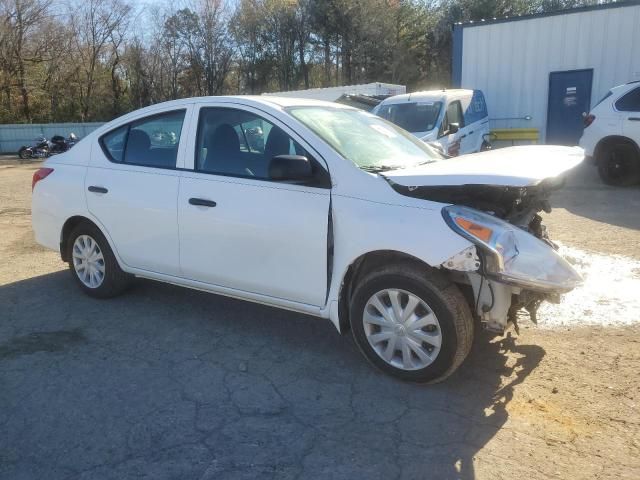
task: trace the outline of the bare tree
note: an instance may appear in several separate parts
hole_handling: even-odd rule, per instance
[[[100,66],[100,61],[105,52],[107,46],[114,37],[114,32],[120,32],[131,10],[130,6],[122,0],[85,0],[75,5],[71,13],[72,25],[74,30],[75,52],[79,61],[79,89],[81,108],[81,120],[86,121],[89,117],[90,110],[92,106],[95,87],[97,70]]]
[[[205,94],[214,96],[220,92],[230,68],[233,51],[227,26],[229,19],[223,0],[202,0],[199,13],[199,26],[198,26],[200,58],[204,75]]]
[[[8,74],[15,73],[18,87],[22,101],[22,108],[24,117],[27,122],[32,122],[32,115],[30,103],[30,93],[27,76],[27,64],[42,62],[42,38],[36,33],[46,19],[50,5],[50,0],[1,0],[0,5],[0,15],[3,19],[3,34],[2,43],[6,52],[4,56]]]

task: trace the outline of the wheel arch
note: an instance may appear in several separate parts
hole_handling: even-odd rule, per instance
[[[62,227],[60,237],[60,254],[63,261],[68,263],[67,252],[67,241],[68,243],[70,233],[80,224],[85,223],[92,225],[100,231],[107,241],[120,267],[123,268],[123,263],[120,259],[112,240],[100,223],[84,215],[78,214],[67,218]]]
[[[419,268],[427,270],[435,268],[422,260],[414,256],[401,251],[391,250],[375,250],[362,254],[351,262],[343,275],[338,295],[338,310],[339,330],[342,334],[346,333],[350,330],[349,305],[355,286],[360,278],[379,267],[390,263],[403,262],[413,263]]]
[[[598,162],[599,156],[603,148],[609,145],[617,142],[622,143],[627,143],[632,145],[640,156],[640,146],[632,139],[626,136],[622,135],[609,135],[599,140],[594,149],[593,156],[596,162]]]

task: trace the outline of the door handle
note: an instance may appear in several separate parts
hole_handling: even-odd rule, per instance
[[[214,207],[217,205],[215,201],[199,198],[190,198],[189,200],[189,204],[197,206]]]
[[[103,187],[95,186],[89,186],[88,189],[88,191],[96,193],[100,193],[104,194],[108,193],[108,189]]]
[[[633,121],[640,121],[640,117],[629,117],[628,120]]]

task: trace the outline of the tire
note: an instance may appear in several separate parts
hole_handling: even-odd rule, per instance
[[[640,154],[635,146],[627,142],[620,142],[604,146],[598,154],[596,161],[600,177],[605,184],[613,186],[629,186],[634,185],[640,182]]]
[[[29,159],[32,158],[32,157],[27,148],[25,147],[21,147],[18,153],[19,158],[23,160]]]
[[[480,152],[491,150],[492,148],[491,144],[485,141],[484,140],[480,148]]]
[[[434,383],[442,381],[452,374],[462,363],[470,351],[474,333],[474,323],[468,304],[458,287],[438,272],[420,268],[410,262],[380,268],[365,275],[358,283],[350,303],[350,320],[352,334],[356,344],[367,359],[380,370],[401,380],[419,383]],[[421,327],[415,330],[408,319],[404,324],[392,323],[396,338],[391,360],[383,358],[393,340],[374,342],[372,335],[378,335],[374,341],[389,335],[389,323],[375,306],[377,298],[387,309],[387,314],[394,317],[393,305],[390,301],[395,291],[403,313],[410,311],[410,299],[420,302],[409,319],[419,319],[420,323],[431,322],[431,325],[413,324]],[[416,343],[419,344],[421,355],[417,355]],[[405,364],[405,353],[408,352],[409,361]],[[429,338],[427,343],[420,342],[422,338]],[[379,322],[382,317],[383,326],[371,322]],[[439,334],[440,346],[437,350],[437,338]],[[437,321],[433,322],[432,314]],[[424,358],[425,352],[429,358]]]
[[[68,238],[66,245],[66,256],[71,272],[80,288],[88,295],[97,298],[109,298],[114,297],[124,292],[131,283],[132,277],[121,269],[106,239],[102,233],[94,224],[82,223],[73,229]],[[94,257],[95,261],[86,261],[84,269],[76,268],[76,263],[83,264],[83,258],[89,260]],[[90,248],[93,241],[97,248]],[[87,274],[92,271],[94,275]],[[86,250],[81,247],[86,245]],[[92,252],[90,256],[87,252]]]

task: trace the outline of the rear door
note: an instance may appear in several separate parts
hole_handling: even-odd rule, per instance
[[[198,127],[188,154],[190,170],[183,172],[178,202],[180,230],[180,254],[182,274],[186,278],[216,286],[321,307],[326,299],[327,275],[328,220],[330,200],[330,182],[325,164],[306,143],[284,124],[262,111],[236,104],[201,106],[198,116]],[[267,167],[274,155],[302,154],[312,159],[316,178],[307,184],[270,181]]]
[[[99,144],[93,148],[91,162],[85,181],[86,195],[89,211],[97,218],[111,238],[121,259],[127,266],[152,272],[173,275],[179,275],[177,208],[179,177],[177,168],[182,165],[184,150],[181,133],[186,130],[187,107],[145,117],[108,132],[100,138]]]
[[[624,95],[615,102],[615,109],[621,114],[623,129],[623,135],[631,139],[640,147],[640,85]]]
[[[590,112],[590,105],[593,69],[585,69],[550,73],[549,80],[548,112],[546,138],[546,144],[565,145],[577,145],[584,129],[583,114]]]

